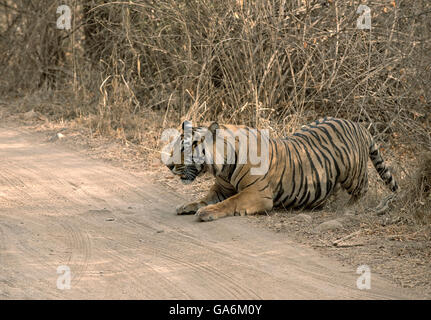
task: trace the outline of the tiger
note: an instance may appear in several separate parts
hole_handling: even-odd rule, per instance
[[[207,172],[215,176],[215,182],[204,198],[178,206],[175,211],[178,215],[195,214],[200,221],[211,221],[225,216],[250,215],[266,212],[275,207],[312,209],[320,207],[331,197],[343,189],[350,195],[349,206],[355,203],[368,191],[368,181],[367,162],[369,157],[379,175],[394,196],[398,189],[398,184],[382,157],[378,147],[369,131],[360,124],[349,120],[331,117],[324,117],[304,126],[286,138],[271,138],[261,130],[239,125],[225,125],[214,122],[207,126],[193,127],[190,122],[183,122],[181,132],[171,144],[169,156],[165,163],[172,173],[180,177],[181,181],[186,184],[193,182],[197,177]],[[267,170],[257,174],[252,172],[256,165],[251,163],[249,156],[250,150],[245,150],[245,161],[239,161],[244,144],[249,143],[252,136],[258,141],[257,152],[262,151],[266,143]],[[222,143],[215,143],[221,132],[229,132],[223,135]],[[177,161],[173,160],[173,149],[180,151]],[[184,150],[191,150],[193,157],[186,159]],[[236,139],[225,139],[227,135]],[[189,126],[189,131],[184,129]]]

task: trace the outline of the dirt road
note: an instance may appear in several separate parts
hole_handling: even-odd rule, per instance
[[[244,218],[236,217],[205,223],[196,222],[193,216],[177,216],[174,209],[183,199],[157,185],[152,184],[145,174],[131,173],[100,161],[88,159],[85,155],[46,141],[43,136],[16,129],[0,127],[0,299],[28,298],[33,299],[120,299],[124,298],[141,299],[353,299],[412,298],[412,292],[402,290],[372,274],[370,290],[358,290],[356,286],[356,267],[344,266],[321,256],[314,251],[291,241],[287,236],[255,227]],[[57,279],[66,275],[56,273],[59,265],[71,269],[70,289],[57,289]]]

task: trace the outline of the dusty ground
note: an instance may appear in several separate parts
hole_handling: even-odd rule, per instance
[[[397,238],[397,233],[378,233],[354,214],[342,210],[308,213],[312,218],[311,222],[297,218],[298,213],[274,212],[270,215],[247,218],[232,217],[209,223],[199,223],[191,216],[176,216],[173,209],[178,203],[200,195],[195,185],[183,189],[157,161],[141,163],[137,146],[124,146],[106,139],[87,139],[86,134],[67,124],[54,125],[44,121],[17,126],[11,120],[0,125],[0,284],[0,297],[4,299],[29,298],[136,298],[140,299],[173,298],[211,299],[216,298],[318,299],[381,298],[429,298],[429,260],[417,259],[418,264],[413,264],[415,253],[429,251],[429,241],[418,241],[423,236],[419,231],[415,240]],[[372,272],[372,289],[360,291],[356,287],[356,267],[363,264],[369,265]],[[72,274],[71,290],[60,290],[56,287],[58,266],[69,266]],[[323,232],[314,232],[319,223],[343,216],[342,229]],[[361,232],[336,246],[332,245],[333,241],[354,231]],[[211,182],[205,178],[201,180],[204,189]],[[387,260],[393,260],[392,269],[387,270]],[[65,138],[55,136],[60,130]],[[398,245],[399,260],[394,251]],[[418,276],[412,277],[412,266]],[[391,222],[386,226],[393,228],[395,224]]]
[[[266,217],[252,217],[257,224],[281,233],[287,233],[294,240],[305,245],[310,246],[320,252],[345,264],[355,265],[366,264],[373,270],[384,276],[400,286],[407,288],[416,288],[421,289],[425,297],[431,298],[430,284],[431,280],[431,247],[429,227],[419,228],[402,225],[398,225],[387,217],[379,218],[359,210],[352,209],[345,211],[304,212],[298,216],[298,212],[286,212],[276,211]],[[341,222],[339,227],[333,230],[319,230],[319,228],[335,221]],[[303,218],[303,214],[308,216],[312,219]]]

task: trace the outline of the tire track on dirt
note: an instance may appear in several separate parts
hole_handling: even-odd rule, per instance
[[[183,298],[218,299],[301,298],[311,299],[322,298],[407,298],[411,294],[373,275],[373,289],[368,292],[357,290],[355,286],[357,276],[354,271],[350,273],[333,261],[322,257],[312,250],[288,241],[287,237],[254,227],[241,218],[228,218],[206,224],[196,222],[192,216],[175,216],[174,207],[182,200],[180,196],[144,177],[87,157],[55,144],[44,142],[43,136],[0,126],[0,296],[6,298],[58,299],[102,298],[106,299],[137,298],[150,299]],[[72,272],[72,289],[61,291],[56,288],[57,268],[61,265],[68,265]]]
[[[226,252],[214,249],[198,239],[188,232],[176,230],[175,226],[167,225],[155,219],[151,219],[151,223],[147,223],[142,221],[136,221],[133,217],[122,220],[121,223],[129,228],[132,232],[137,229],[147,229],[156,235],[162,230],[165,237],[164,241],[152,241],[152,249],[157,255],[162,257],[179,265],[187,267],[200,275],[200,277],[206,281],[211,282],[211,287],[219,288],[224,291],[227,297],[238,298],[251,297],[257,299],[261,297],[255,291],[220,270],[215,266],[210,267],[198,261],[194,261],[187,257],[186,250],[191,250],[193,252],[204,252],[206,256],[213,256],[222,258],[226,258]],[[187,244],[187,248],[184,251],[185,244]]]
[[[70,266],[74,266],[72,274],[72,279],[77,285],[88,269],[89,260],[92,255],[91,241],[87,232],[82,232],[76,227],[72,224],[63,222],[60,222],[60,224],[66,232],[67,240],[66,239],[67,248],[70,249],[70,254],[67,261],[64,265]]]

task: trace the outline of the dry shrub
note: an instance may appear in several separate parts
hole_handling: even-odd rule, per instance
[[[0,92],[9,96],[20,96],[39,89],[60,89],[70,73],[70,69],[65,64],[65,43],[64,34],[56,26],[56,9],[58,5],[53,1],[34,0],[36,1],[17,0],[19,1],[3,1],[0,5],[1,10],[0,17],[0,50],[1,81]]]
[[[412,175],[404,179],[403,184],[403,189],[400,196],[400,201],[396,202],[401,206],[399,212],[401,217],[411,223],[430,224],[431,222],[431,152],[425,152],[419,156],[419,159],[417,167]]]
[[[426,153],[422,158],[417,174],[417,185],[419,188],[419,192],[421,196],[425,199],[429,201],[431,200],[431,196],[430,198],[431,192],[431,153]]]
[[[424,36],[431,33],[431,29],[425,12],[431,8],[427,1],[401,1],[394,6],[391,1],[369,1],[368,5],[373,9],[372,31],[357,30],[356,26],[358,1],[184,1],[162,1],[139,1],[129,4],[111,4],[93,0],[90,14],[86,14],[87,22],[99,22],[96,29],[93,23],[88,23],[92,37],[86,38],[86,46],[91,49],[91,57],[103,78],[121,76],[133,99],[120,108],[131,110],[138,116],[145,116],[146,110],[168,110],[178,118],[187,118],[197,122],[217,119],[224,122],[271,128],[278,134],[286,135],[305,122],[323,115],[333,115],[361,121],[371,125],[371,131],[382,143],[396,130],[429,148],[431,141],[427,125],[430,100],[430,72],[425,72],[431,63],[430,44]]]
[[[55,29],[57,1],[4,1],[4,18],[0,46],[5,53],[0,69],[5,76],[5,92],[23,95],[45,86],[59,90],[71,89],[75,97],[72,116],[96,114],[115,131],[122,126],[127,116],[144,117],[148,110],[161,110],[178,119],[188,118],[198,122],[217,119],[225,122],[246,124],[259,127],[274,127],[283,136],[293,128],[322,115],[340,116],[371,124],[371,131],[383,141],[394,131],[403,130],[427,147],[431,145],[429,130],[423,127],[429,120],[431,46],[429,13],[431,6],[428,0],[367,1],[372,11],[372,31],[356,29],[358,1],[213,0],[181,0],[112,2],[99,0],[64,2],[73,8],[74,28],[70,31]]]
[[[160,134],[165,127],[186,118],[198,123],[213,120],[229,123],[239,123],[272,130],[275,135],[285,136],[303,124],[320,116],[338,116],[358,121],[369,127],[376,140],[386,148],[385,158],[397,159],[395,142],[411,146],[412,151],[431,150],[431,2],[427,0],[342,1],[310,0],[155,0],[113,1],[95,0],[58,2],[54,0],[5,0],[0,3],[0,89],[3,99],[16,98],[21,111],[36,110],[56,119],[84,118],[94,133],[113,136],[139,144],[146,148],[156,148]],[[56,6],[67,3],[73,10],[73,25],[70,31],[56,29]],[[360,30],[355,26],[358,18],[357,7],[364,2],[372,9],[372,30]],[[148,132],[158,134],[149,139]]]

